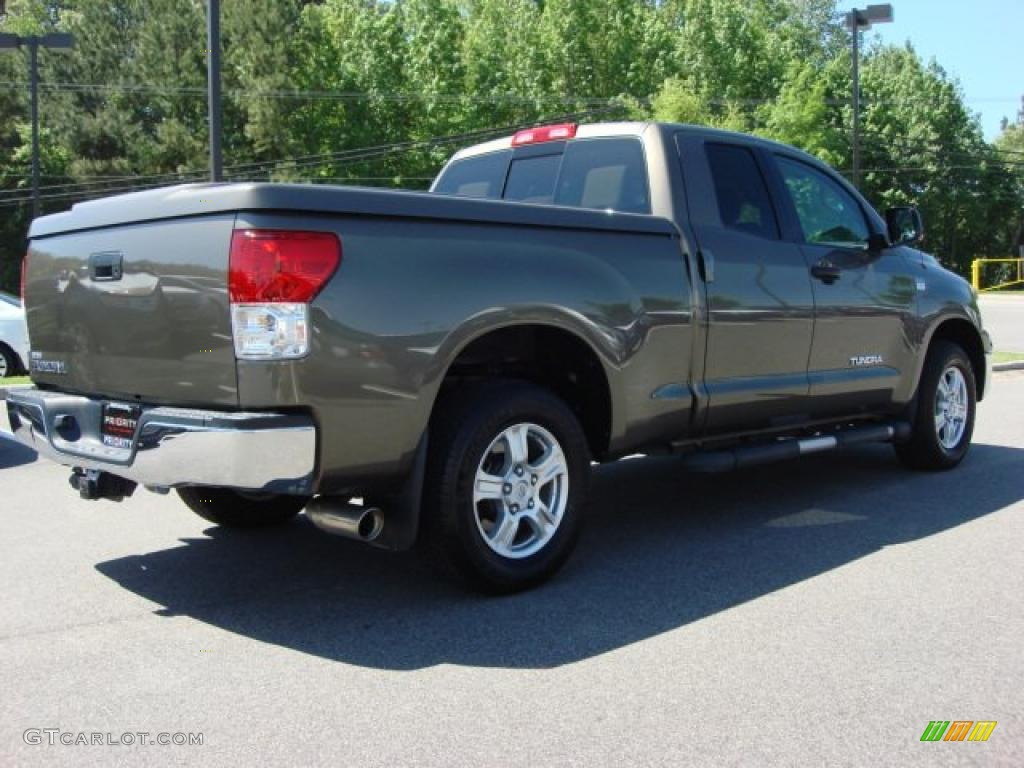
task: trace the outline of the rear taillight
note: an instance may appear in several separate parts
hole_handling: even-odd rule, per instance
[[[571,139],[575,137],[578,125],[574,123],[566,123],[527,129],[519,131],[512,136],[512,147],[530,144],[551,141]]]
[[[285,230],[246,229],[234,231],[231,241],[228,278],[235,352],[238,359],[292,359],[304,356],[309,351],[309,303],[320,291],[335,272],[341,260],[341,242],[334,233]]]
[[[235,231],[232,236],[229,263],[229,289],[231,302],[308,302],[318,293],[337,268],[341,259],[341,246],[337,235],[327,232],[316,232],[248,229]]]

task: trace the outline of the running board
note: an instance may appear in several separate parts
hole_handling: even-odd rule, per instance
[[[683,460],[685,469],[695,472],[718,473],[793,458],[804,455],[832,450],[862,443],[879,442],[897,442],[909,439],[912,427],[905,421],[850,428],[830,434],[804,438],[783,439],[764,444],[743,446],[732,449],[691,454]]]

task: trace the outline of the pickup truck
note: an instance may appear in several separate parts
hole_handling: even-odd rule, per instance
[[[318,528],[394,550],[421,544],[483,591],[507,592],[537,585],[565,563],[582,525],[590,465],[637,453],[678,452],[680,470],[718,471],[870,441],[892,443],[901,462],[920,471],[952,469],[969,449],[977,404],[988,386],[990,344],[970,285],[917,248],[924,231],[916,209],[896,207],[881,217],[841,175],[800,150],[751,136],[692,126],[651,123],[542,126],[457,152],[427,192],[255,183],[183,185],[93,201],[33,221],[23,275],[33,387],[9,393],[7,407],[13,433],[42,455],[72,468],[71,483],[83,498],[121,500],[139,485],[163,494],[174,488],[190,509],[219,526],[252,527],[286,522],[303,510]]]

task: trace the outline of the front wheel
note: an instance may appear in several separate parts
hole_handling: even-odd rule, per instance
[[[976,385],[972,364],[961,347],[951,342],[937,341],[929,351],[919,385],[916,413],[910,441],[895,446],[898,457],[908,467],[921,470],[944,470],[957,466],[969,450],[974,425],[976,406]]]
[[[295,517],[309,501],[309,497],[238,491],[226,488],[190,486],[177,489],[178,495],[189,508],[201,517],[217,525],[236,528],[257,528],[281,524]]]
[[[565,563],[577,539],[589,475],[589,453],[585,436],[573,412],[553,393],[528,383],[497,382],[463,387],[447,394],[439,402],[432,422],[424,501],[424,530],[435,551],[465,577],[472,586],[485,592],[506,593],[527,589],[547,579]]]

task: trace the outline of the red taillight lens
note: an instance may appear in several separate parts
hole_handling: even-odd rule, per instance
[[[20,295],[23,305],[25,301],[26,281],[28,254],[26,253],[22,260],[20,274]]]
[[[565,123],[522,130],[513,135],[512,146],[518,146],[549,141],[564,140],[575,138],[578,124],[572,123]]]
[[[248,229],[235,231],[232,236],[229,261],[229,293],[231,302],[288,302],[303,303],[311,301],[334,273],[341,261],[341,242],[334,233],[284,230]]]

